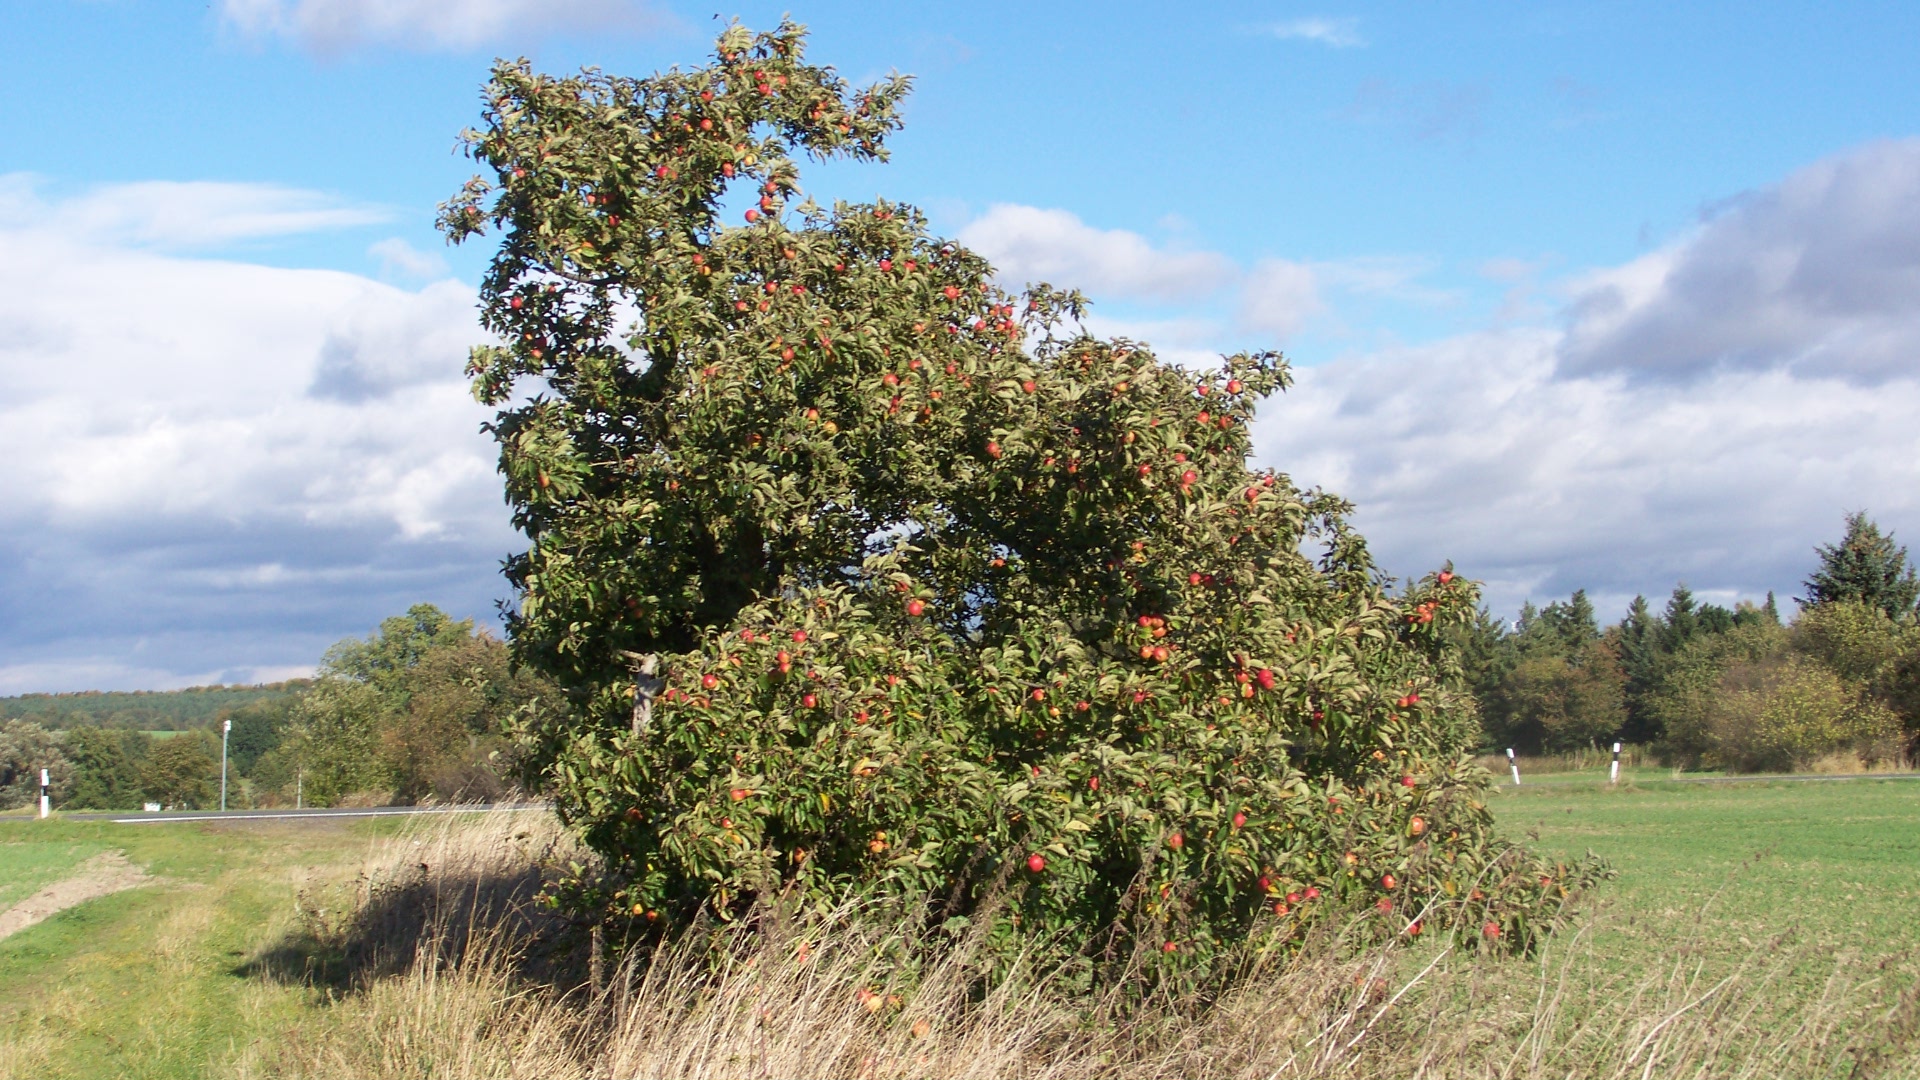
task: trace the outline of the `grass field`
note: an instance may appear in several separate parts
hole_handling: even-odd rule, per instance
[[[333,1038],[358,1045],[399,1023],[428,1024],[418,1000],[376,1018],[366,998],[349,1004],[312,989],[256,977],[246,962],[286,936],[297,920],[296,903],[343,903],[339,882],[351,879],[374,847],[406,826],[393,820],[259,825],[116,825],[56,821],[0,824],[0,901],[50,880],[96,851],[117,847],[161,881],[90,902],[0,942],[0,1077],[186,1077],[278,1074],[276,1052]],[[1577,945],[1594,959],[1581,973],[1589,1003],[1608,1000],[1607,972],[1629,984],[1642,973],[1684,967],[1705,985],[1724,971],[1765,969],[1752,1009],[1794,1006],[1830,990],[1835,963],[1856,957],[1858,986],[1896,991],[1911,982],[1911,968],[1877,963],[1920,948],[1912,904],[1920,889],[1920,781],[1873,780],[1823,783],[1676,784],[1649,770],[1610,788],[1601,774],[1565,774],[1500,789],[1494,804],[1503,827],[1554,852],[1597,851],[1620,871],[1587,911]],[[1524,1023],[1537,977],[1523,962],[1496,964],[1509,989],[1463,1008],[1501,1010],[1499,1024]],[[1482,993],[1478,976],[1455,979],[1448,993]],[[354,1075],[372,1065],[296,1071],[303,1075]],[[384,1070],[380,1075],[448,1075],[444,1067]],[[1043,1072],[1031,1075],[1136,1075],[1116,1069],[1110,1073]],[[497,987],[480,996],[497,1003],[506,990]],[[1549,1075],[1521,1070],[1470,1075]],[[1216,1076],[1203,1063],[1182,1071]],[[494,1075],[473,1068],[450,1075]]]
[[[1499,819],[1512,834],[1536,837],[1541,849],[1573,854],[1590,848],[1606,857],[1621,872],[1599,901],[1614,935],[1655,950],[1689,935],[1700,936],[1703,945],[1732,952],[1779,934],[1835,949],[1893,950],[1920,944],[1911,901],[1920,894],[1920,780],[1880,780],[1813,782],[1761,781],[1706,784],[1668,782],[1652,770],[1611,787],[1602,775],[1535,777],[1518,788],[1503,786],[1494,805]]]

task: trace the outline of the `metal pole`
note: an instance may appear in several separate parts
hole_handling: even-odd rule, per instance
[[[1612,759],[1610,771],[1610,784],[1617,783],[1620,765],[1621,743],[1616,741],[1612,746]]]
[[[1519,786],[1521,781],[1514,749],[1509,747],[1506,752],[1510,765],[1514,785]]]
[[[303,767],[297,767],[296,778],[296,809],[302,809],[303,783]]]
[[[223,813],[227,808],[228,774],[228,743],[231,726],[231,720],[223,721],[221,772],[221,787],[220,808]]]
[[[39,818],[44,819],[50,815],[50,783],[49,772],[48,768],[41,768],[40,800],[39,805]]]

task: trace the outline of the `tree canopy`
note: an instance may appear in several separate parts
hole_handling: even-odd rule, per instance
[[[1906,547],[1895,543],[1892,534],[1884,534],[1864,511],[1846,515],[1846,532],[1839,544],[1818,546],[1820,566],[1804,584],[1807,594],[1800,602],[1804,607],[1837,602],[1852,602],[1877,607],[1893,619],[1910,619],[1920,598],[1920,578],[1908,563]]]
[[[1245,352],[1195,372],[1158,360],[1144,343],[1088,335],[1080,296],[1041,284],[1010,293],[977,254],[931,233],[918,210],[883,200],[821,208],[803,193],[799,158],[883,159],[907,79],[856,90],[804,57],[804,32],[789,23],[769,35],[728,28],[710,65],[643,78],[538,76],[524,63],[498,65],[470,151],[487,168],[442,212],[451,238],[501,231],[481,297],[496,344],[475,348],[470,369],[478,399],[493,405],[508,499],[529,547],[506,566],[519,600],[508,626],[515,655],[565,688],[571,708],[533,708],[523,729],[527,768],[610,867],[579,902],[643,935],[781,898],[808,908],[861,896],[925,930],[977,925],[1010,949],[1060,949],[1090,970],[1205,963],[1222,943],[1255,931],[1285,933],[1329,901],[1370,905],[1382,934],[1418,932],[1422,919],[1523,941],[1540,912],[1592,873],[1538,864],[1494,838],[1470,751],[1476,728],[1441,628],[1474,615],[1473,585],[1443,569],[1392,595],[1337,498],[1247,465],[1254,404],[1289,381],[1278,354]]]

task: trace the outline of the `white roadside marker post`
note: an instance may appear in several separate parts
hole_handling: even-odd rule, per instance
[[[1514,749],[1509,747],[1506,752],[1509,762],[1514,785],[1519,786],[1521,781]]]
[[[1612,746],[1612,760],[1610,770],[1610,784],[1617,784],[1620,765],[1621,743],[1616,741]]]
[[[223,721],[222,745],[221,774],[221,789],[220,808],[223,813],[227,810],[228,773],[228,743],[231,726],[231,720]]]
[[[50,784],[49,769],[42,767],[40,781],[39,817],[44,819],[50,816]]]

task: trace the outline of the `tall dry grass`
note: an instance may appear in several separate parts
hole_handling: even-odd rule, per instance
[[[569,937],[558,922],[530,906],[544,864],[577,857],[548,817],[517,815],[438,822],[369,852],[369,867],[335,894],[356,906],[312,918],[303,940],[286,948],[321,958],[301,968],[332,1001],[309,1026],[247,1061],[244,1074],[313,1078],[504,1078],[967,1077],[1258,1080],[1348,1077],[1495,1078],[1499,1080],[1920,1076],[1920,1009],[1911,957],[1830,956],[1782,941],[1765,943],[1742,960],[1719,964],[1700,940],[1679,940],[1659,968],[1636,970],[1613,962],[1600,946],[1605,915],[1566,929],[1532,959],[1468,955],[1441,945],[1343,954],[1330,939],[1269,965],[1219,1001],[1072,999],[1035,971],[978,996],[962,948],[922,969],[914,988],[891,985],[875,958],[880,931],[851,916],[801,932],[757,925],[612,968],[598,994],[585,985],[580,955],[550,951]],[[293,977],[283,957],[261,971]]]

